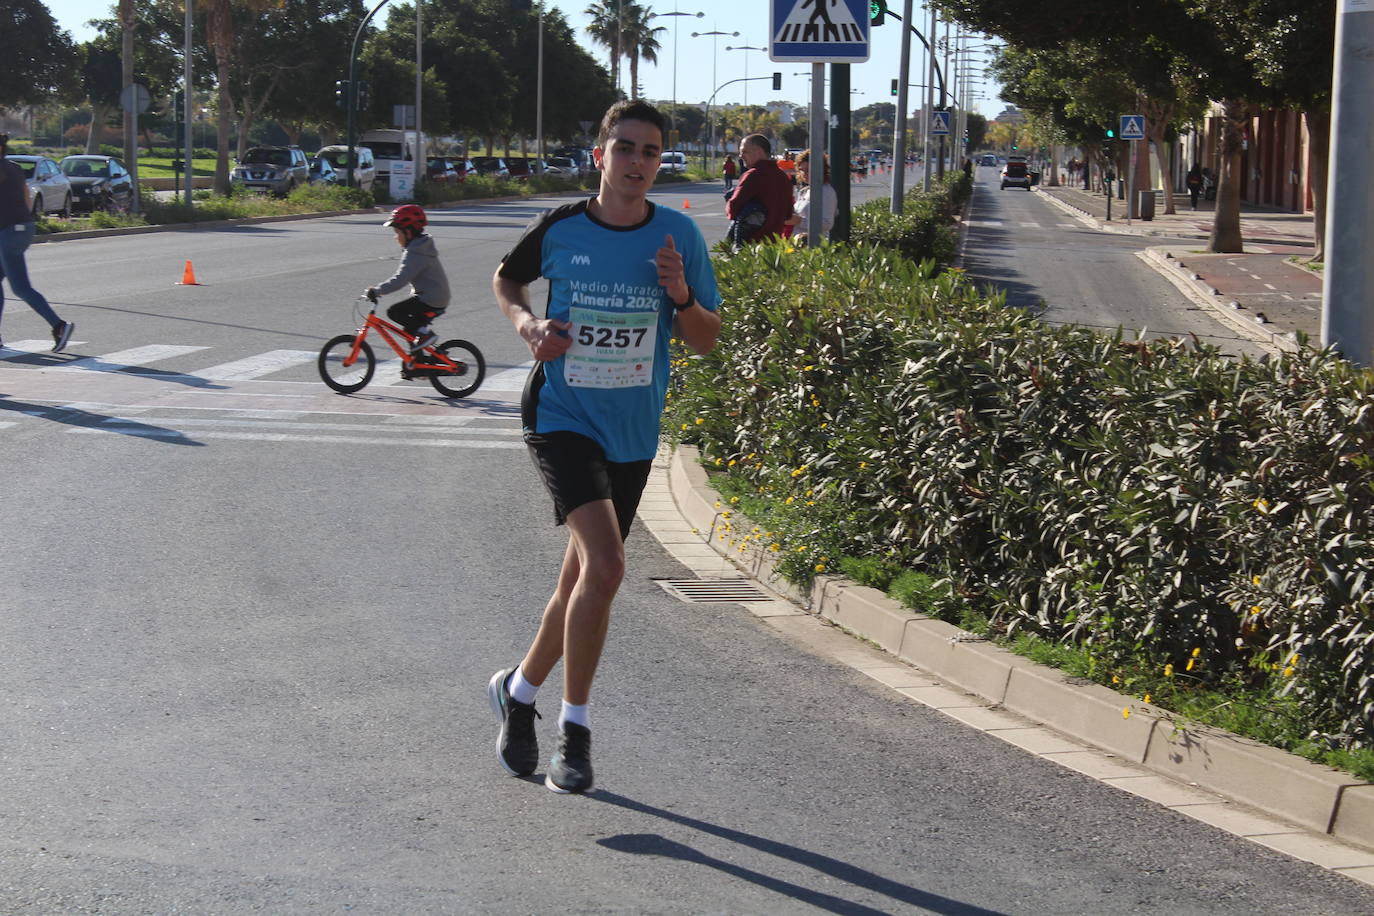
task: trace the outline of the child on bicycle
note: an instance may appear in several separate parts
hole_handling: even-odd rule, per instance
[[[438,340],[429,323],[445,311],[450,301],[449,284],[432,237],[424,232],[428,217],[422,207],[412,204],[405,204],[394,209],[383,225],[392,228],[403,252],[397,272],[384,282],[364,291],[367,298],[375,303],[378,296],[397,291],[409,282],[413,296],[389,306],[387,316],[416,337],[410,352],[416,353]]]

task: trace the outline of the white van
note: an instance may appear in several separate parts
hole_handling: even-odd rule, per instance
[[[382,129],[364,132],[359,142],[368,146],[375,156],[376,177],[384,187],[389,187],[391,168],[391,163],[397,161],[414,161],[417,138],[416,132],[412,130]]]
[[[659,173],[684,173],[687,169],[687,163],[686,154],[681,151],[666,151],[661,154]]]
[[[363,190],[371,190],[374,184],[377,172],[373,150],[365,146],[355,146],[357,162],[354,168],[354,183]],[[322,147],[316,155],[329,161],[342,176],[346,175],[348,168],[348,148],[345,143]]]

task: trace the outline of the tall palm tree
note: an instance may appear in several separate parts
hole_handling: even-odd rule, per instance
[[[631,81],[629,97],[635,97],[639,94],[638,65],[640,58],[650,63],[657,63],[657,53],[661,47],[656,35],[667,31],[666,27],[652,25],[651,20],[657,16],[649,7],[633,2],[624,3],[622,14],[622,51],[629,59]]]
[[[619,89],[620,60],[623,52],[622,15],[624,5],[621,0],[599,0],[590,4],[583,13],[593,19],[586,30],[594,42],[608,49],[614,86]]]

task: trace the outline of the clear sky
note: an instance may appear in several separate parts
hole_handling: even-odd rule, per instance
[[[658,64],[640,63],[640,80],[649,99],[673,99],[676,70],[676,99],[685,103],[706,101],[715,86],[745,76],[766,76],[776,71],[783,72],[783,91],[774,93],[768,80],[735,84],[719,91],[717,103],[748,102],[755,105],[780,98],[804,106],[810,99],[808,64],[770,62],[766,51],[726,49],[747,46],[767,48],[770,4],[767,0],[641,0],[657,13],[702,12],[704,16],[665,16],[658,21],[668,30],[661,34]],[[859,91],[850,103],[854,109],[879,102],[895,102],[890,90],[891,80],[899,75],[901,24],[890,19],[872,32],[870,61],[851,66],[851,85]],[[116,5],[112,0],[45,0],[55,19],[79,41],[93,37],[94,31],[83,24],[92,18],[107,17]],[[590,18],[582,13],[591,0],[549,0],[549,6],[560,8],[584,45],[601,63],[607,64],[607,51],[591,44],[584,30]],[[986,80],[982,93],[989,98],[974,102],[971,108],[991,119],[1004,109],[996,84]],[[922,46],[913,35],[911,84],[924,84],[926,63]],[[917,4],[916,26],[923,34],[928,28],[929,17]],[[986,52],[967,55],[974,68],[982,69],[987,57]],[[692,33],[714,32],[739,33],[738,37],[731,35],[692,37]],[[919,107],[921,90],[912,89],[912,108]],[[901,11],[901,0],[889,0],[889,7]],[[986,39],[971,43],[986,46]],[[627,67],[622,78],[628,83]]]

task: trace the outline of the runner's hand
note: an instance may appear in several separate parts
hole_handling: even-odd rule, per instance
[[[538,361],[545,362],[555,359],[565,353],[571,345],[573,339],[566,333],[573,327],[569,322],[552,319],[534,319],[525,323],[520,330],[520,334],[527,344],[533,357]]]
[[[658,281],[675,303],[685,302],[690,292],[689,287],[685,279],[685,269],[681,254],[677,251],[673,237],[667,234],[664,246],[658,249],[655,261],[658,274]]]

